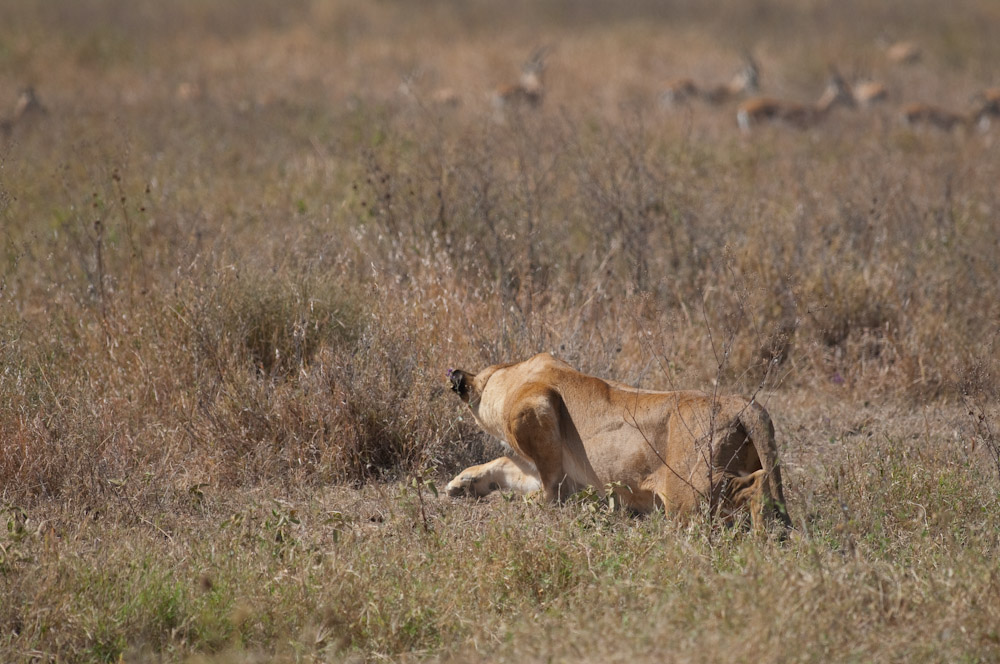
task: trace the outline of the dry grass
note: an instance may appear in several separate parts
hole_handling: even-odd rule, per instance
[[[991,661],[1000,657],[998,552],[1000,267],[998,126],[949,132],[899,125],[893,109],[910,100],[960,109],[995,80],[997,7],[985,0],[964,0],[944,14],[931,2],[815,3],[503,3],[203,3],[186,0],[156,5],[90,0],[11,7],[0,33],[0,177],[0,521],[0,659],[7,661],[322,661],[394,659],[535,661],[718,660],[738,655],[764,661]],[[650,387],[711,387],[761,394],[776,421],[796,534],[784,544],[657,515],[635,520],[585,498],[557,508],[502,497],[479,504],[436,498],[433,485],[496,451],[445,391],[444,370],[522,357],[550,349],[583,370]],[[728,81],[745,46],[762,62],[764,93],[800,101],[816,98],[828,63],[884,81],[893,93],[887,108],[840,112],[810,131],[770,125],[740,136],[732,106],[661,109],[658,96],[670,78]],[[539,44],[552,45],[542,108],[497,112],[488,100]],[[921,42],[926,57],[907,68],[886,63],[880,37]],[[46,110],[12,119],[18,88],[33,85]]]

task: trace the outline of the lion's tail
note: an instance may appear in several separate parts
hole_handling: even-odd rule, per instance
[[[755,402],[751,402],[742,412],[739,419],[761,462],[764,477],[757,481],[764,481],[762,488],[765,503],[761,506],[767,519],[777,518],[787,528],[791,527],[791,521],[787,511],[783,492],[780,465],[778,459],[774,428],[769,415],[763,407]]]

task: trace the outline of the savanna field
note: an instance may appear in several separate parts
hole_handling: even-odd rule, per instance
[[[990,0],[847,2],[772,0],[581,2],[218,0],[3,2],[0,6],[0,662],[717,662],[996,662],[1000,652],[1000,119],[985,102],[1000,83],[1000,5]],[[754,395],[774,419],[793,531],[787,539],[723,526],[708,513],[690,520],[616,512],[593,492],[554,506],[513,495],[451,500],[438,491],[462,468],[501,454],[448,387],[445,372],[525,358],[548,350],[583,371],[654,389],[694,388]],[[736,109],[753,94],[804,104],[805,126],[761,121],[742,132]],[[871,104],[815,110],[832,70],[851,86],[880,82],[887,97]],[[728,83],[750,57],[759,68],[759,91],[703,92]],[[682,99],[663,94],[681,77],[701,91]],[[910,103],[927,104],[910,124],[900,120]],[[899,41],[920,50],[897,58]]]

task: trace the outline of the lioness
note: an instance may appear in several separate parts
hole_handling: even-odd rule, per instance
[[[669,512],[690,513],[707,501],[728,520],[739,507],[748,505],[754,527],[776,518],[787,527],[791,522],[786,512],[772,424],[767,411],[756,402],[737,396],[716,397],[697,391],[662,392],[640,389],[582,374],[546,352],[522,362],[490,366],[476,374],[454,369],[447,372],[452,388],[469,407],[479,425],[502,442],[512,454],[464,470],[447,485],[448,496],[484,496],[497,489],[509,489],[524,493],[542,490],[547,501],[557,501],[586,486],[613,490],[622,504],[637,512],[648,512],[658,504]]]

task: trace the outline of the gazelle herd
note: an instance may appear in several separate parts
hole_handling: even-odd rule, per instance
[[[743,52],[741,67],[727,83],[706,84],[689,77],[675,79],[666,84],[659,98],[662,107],[672,109],[690,104],[705,104],[716,107],[735,107],[735,123],[744,133],[763,123],[776,123],[802,129],[820,125],[835,108],[867,108],[887,103],[891,96],[886,84],[865,78],[850,85],[832,64],[825,88],[817,100],[811,103],[759,95],[761,71],[758,61],[748,52]],[[975,94],[967,110],[956,110],[921,102],[911,102],[899,106],[898,120],[908,125],[923,125],[944,130],[977,126],[985,131],[993,118],[1000,118],[1000,87],[992,87]],[[519,78],[514,82],[496,88],[490,96],[491,104],[498,114],[541,108],[546,94],[544,77],[551,46],[542,46],[534,50],[522,66]],[[0,120],[0,137],[10,136],[16,126],[28,122],[29,117],[45,115],[45,110],[32,87],[22,88],[12,111]],[[923,51],[913,42],[898,42],[883,46],[886,59],[894,65],[912,65],[920,61]],[[423,98],[437,108],[456,108],[462,104],[461,95],[452,88],[438,88]],[[399,88],[407,97],[417,97],[413,76],[407,76]]]
[[[760,68],[750,56],[745,55],[743,59],[753,65],[752,77],[745,74],[739,75],[728,88],[730,95],[713,100],[717,103],[743,97],[736,109],[737,126],[744,132],[750,131],[753,126],[768,122],[780,123],[797,128],[808,128],[821,123],[834,108],[868,108],[887,102],[890,97],[889,89],[882,83],[872,80],[861,80],[850,86],[832,64],[826,87],[821,96],[813,103],[805,103],[764,96],[747,97],[747,93],[756,92]],[[1000,88],[988,88],[974,97],[971,108],[966,111],[957,111],[921,102],[907,103],[900,108],[899,119],[907,125],[926,125],[945,130],[977,125],[986,129],[992,117],[1000,117]],[[673,104],[699,97],[704,98],[699,85],[691,79],[679,79],[667,85],[664,98]],[[900,42],[886,47],[886,59],[895,64],[912,64],[920,60],[921,49],[911,42]],[[753,80],[753,87],[744,83]],[[743,81],[744,85],[737,85],[737,81]]]
[[[887,103],[891,97],[889,89],[884,83],[868,79],[848,83],[835,67],[831,65],[825,89],[817,100],[811,103],[759,95],[761,71],[757,60],[749,53],[743,53],[743,65],[728,83],[706,84],[687,76],[667,82],[659,98],[662,107],[672,109],[696,103],[718,106],[736,104],[736,124],[744,132],[748,132],[757,124],[776,123],[802,129],[820,125],[835,108],[869,108]],[[969,111],[961,112],[923,103],[906,103],[899,108],[899,120],[908,125],[922,124],[946,130],[958,127],[978,125],[985,128],[992,117],[1000,117],[1000,88],[989,88],[977,95]],[[545,91],[542,78],[549,48],[536,49],[522,67],[521,78],[515,83],[497,88],[492,95],[492,105],[499,110],[518,108],[536,108],[542,105]],[[911,42],[898,42],[884,46],[886,60],[895,65],[913,65],[921,60],[922,48]]]

